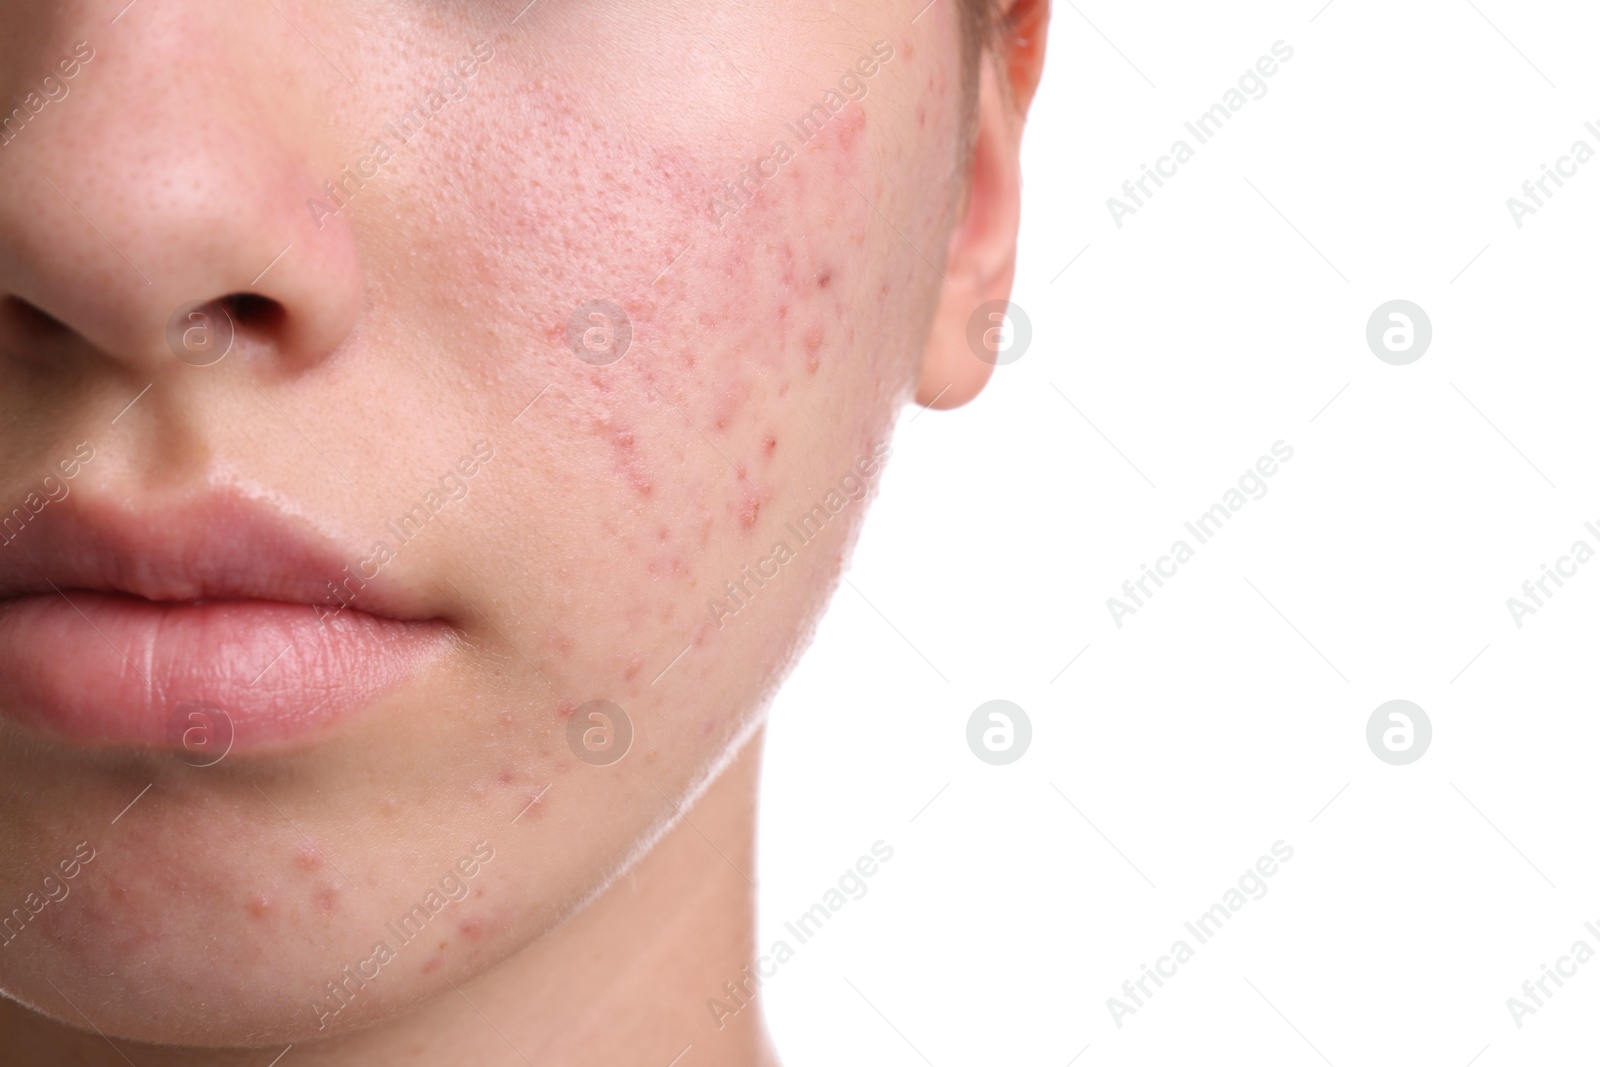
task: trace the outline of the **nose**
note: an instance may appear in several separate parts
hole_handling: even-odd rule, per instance
[[[0,46],[0,99],[46,101],[38,111],[10,117],[0,142],[0,303],[0,353],[27,348],[29,331],[70,330],[80,341],[77,350],[152,368],[193,359],[194,323],[221,324],[219,311],[250,338],[249,351],[289,367],[303,367],[332,353],[350,335],[360,311],[363,285],[354,237],[343,217],[312,209],[326,198],[317,175],[336,171],[337,152],[313,96],[327,72],[306,70],[291,49],[275,55],[269,42],[282,41],[272,5],[173,3],[139,5],[114,22],[102,3],[54,5],[27,14],[46,22]]]

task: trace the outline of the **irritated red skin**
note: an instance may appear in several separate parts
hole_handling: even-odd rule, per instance
[[[0,216],[27,257],[0,260],[0,283],[36,277],[42,304],[59,277],[98,294],[91,310],[61,296],[60,311],[105,350],[55,352],[62,370],[0,368],[0,397],[66,396],[86,406],[67,421],[102,427],[149,380],[152,392],[119,421],[72,491],[153,501],[217,483],[245,486],[363,558],[385,527],[481,439],[496,455],[384,575],[433,607],[449,642],[348,616],[352,632],[329,642],[256,606],[251,626],[225,608],[163,609],[185,643],[219,651],[202,664],[147,646],[166,696],[207,688],[255,708],[239,760],[200,770],[167,755],[52,744],[0,722],[0,909],[22,899],[64,846],[93,834],[100,850],[63,906],[51,905],[0,958],[0,989],[73,1026],[82,1025],[44,979],[97,1006],[95,1023],[119,1041],[263,1045],[328,1039],[306,1004],[481,839],[497,850],[429,940],[407,948],[329,1026],[340,1035],[450,992],[547,934],[629,862],[758,717],[819,614],[867,505],[852,500],[734,615],[717,622],[708,606],[884,440],[909,389],[940,279],[928,264],[947,239],[955,193],[944,188],[959,102],[929,57],[955,56],[952,5],[935,6],[901,39],[922,4],[888,4],[835,20],[826,4],[739,4],[720,12],[711,49],[699,19],[640,19],[620,5],[535,5],[512,34],[468,6],[386,23],[356,17],[341,3],[290,5],[297,25],[352,76],[352,88],[271,9],[226,12],[182,2],[134,7],[59,112],[0,155]],[[143,301],[170,307],[200,291],[242,287],[291,242],[260,286],[310,320],[346,324],[336,348],[283,353],[248,333],[214,375],[171,375],[114,344]],[[497,49],[460,98],[320,230],[299,219],[305,203],[482,37]],[[895,41],[896,56],[737,212],[716,221],[710,202],[880,39]],[[594,698],[623,705],[635,726],[633,751],[609,772],[578,761],[566,741],[573,711]],[[289,692],[245,685],[280,649],[267,636],[290,638],[281,678],[336,691],[347,719],[316,725],[308,750],[272,746],[309,706]],[[630,351],[604,368],[579,361],[567,346],[568,317],[591,299],[614,301],[631,320]],[[91,711],[64,668],[0,661],[0,700],[22,693]],[[0,419],[0,501],[53,460],[51,435],[22,435]],[[124,677],[96,697],[129,709],[130,732],[148,740],[154,706]],[[148,289],[40,180],[46,173],[151,280]],[[75,630],[78,651],[102,679],[120,669],[104,641]],[[0,91],[29,73],[27,57],[0,43]],[[39,32],[69,45],[83,27],[52,9]],[[42,605],[22,606],[40,631],[68,624]],[[116,143],[119,167],[88,167]],[[173,205],[210,205],[188,224]],[[143,121],[127,124],[128,99],[142,101]]]

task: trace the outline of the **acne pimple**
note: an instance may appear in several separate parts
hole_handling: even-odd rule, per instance
[[[563,659],[570,658],[574,649],[574,645],[572,639],[562,631],[557,630],[549,632],[545,643],[556,651],[557,655]]]
[[[576,709],[576,702],[569,698],[565,698],[557,702],[555,708],[555,712],[558,717],[565,718],[570,718]]]
[[[251,918],[259,921],[265,918],[270,912],[272,905],[272,898],[265,894],[256,894],[247,902],[246,909]]]
[[[828,269],[824,269],[817,277],[817,283],[819,288],[824,289],[828,288],[832,280],[832,271]]]
[[[313,872],[321,869],[324,864],[324,859],[318,850],[309,842],[302,842],[296,848],[294,859],[295,864],[301,869],[308,872]]]
[[[763,444],[765,453],[770,457],[777,447],[777,438],[770,433],[765,436]]]
[[[856,144],[867,123],[867,112],[858,102],[853,102],[850,106],[840,114],[834,135],[837,144],[842,153],[848,158],[853,155]],[[844,168],[840,167],[840,172],[844,173]]]
[[[324,887],[315,893],[314,900],[317,908],[323,915],[330,915],[334,912],[337,902],[338,890],[333,887]]]

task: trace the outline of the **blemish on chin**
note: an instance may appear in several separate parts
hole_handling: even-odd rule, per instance
[[[819,353],[824,340],[824,332],[821,326],[811,326],[804,337],[804,345],[806,352],[806,365],[808,374],[816,374],[820,365],[820,357]]]
[[[834,138],[840,150],[848,159],[853,156],[854,150],[867,123],[867,113],[860,103],[852,101],[850,105],[840,113],[835,123]]]

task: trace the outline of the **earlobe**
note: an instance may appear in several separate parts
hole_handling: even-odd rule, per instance
[[[966,207],[950,238],[940,299],[925,348],[915,395],[917,403],[940,409],[959,407],[974,398],[986,385],[997,361],[995,342],[1006,325],[1005,307],[1013,284],[1020,214],[1020,141],[1025,113],[1033,97],[1042,67],[1049,6],[1047,0],[1016,0],[1007,10],[995,57],[985,56],[980,65],[975,138],[968,162]]]

